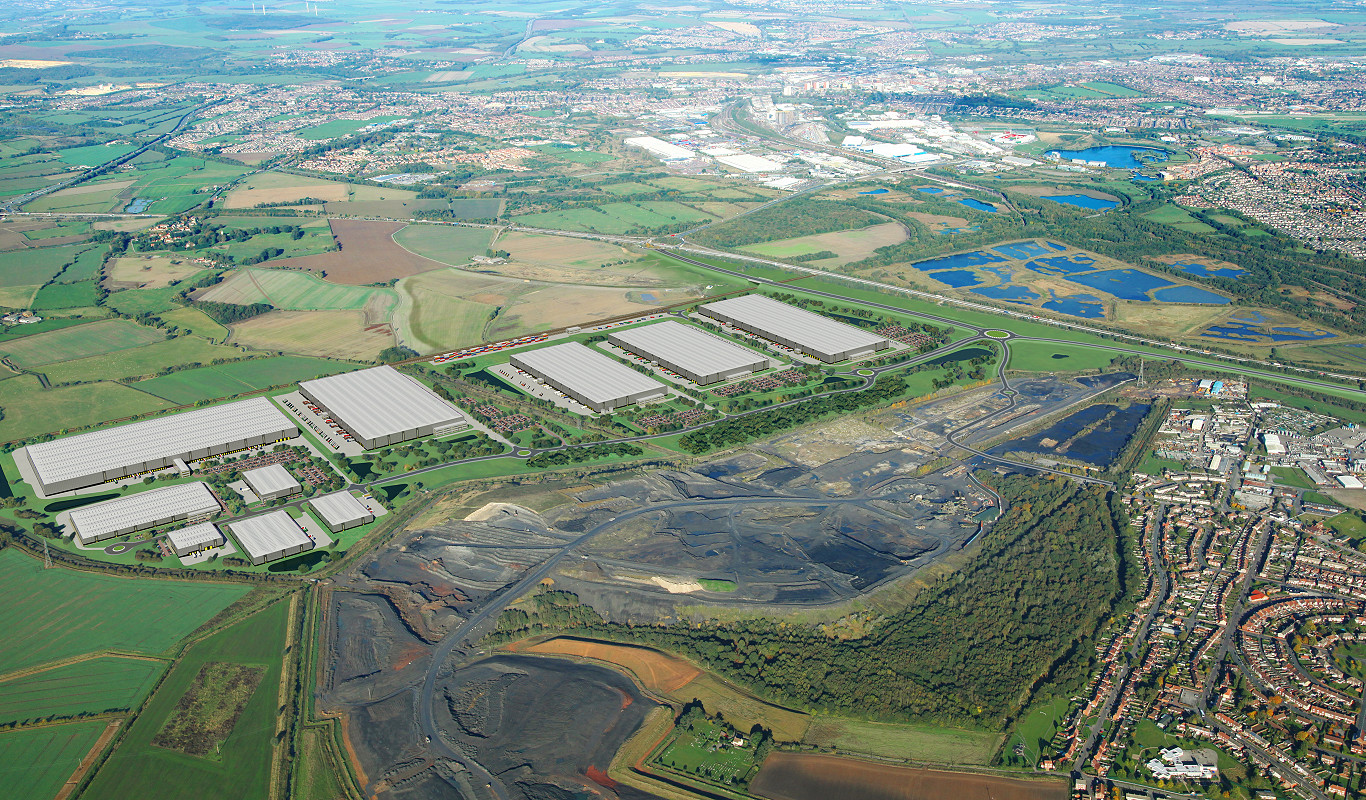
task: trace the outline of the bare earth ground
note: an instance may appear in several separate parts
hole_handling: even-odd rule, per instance
[[[621,666],[636,676],[647,690],[667,694],[679,691],[702,672],[681,659],[653,650],[645,648],[558,637],[525,648],[520,651],[540,654],[567,655],[593,659]]]
[[[256,349],[278,351],[293,354],[335,358],[371,360],[382,350],[395,344],[392,329],[384,322],[367,322],[365,313],[354,311],[276,311],[232,325],[231,342]]]
[[[413,254],[393,241],[392,235],[407,224],[402,222],[332,219],[330,225],[341,246],[340,250],[321,254],[287,259],[271,262],[272,267],[326,272],[327,281],[343,284],[365,285],[448,267],[445,264]]]
[[[793,753],[775,751],[768,758],[749,788],[753,793],[776,800],[827,800],[834,797],[843,800],[940,800],[947,797],[956,800],[1062,800],[1068,796],[1066,784],[1062,780],[1046,781],[1023,780],[982,774],[960,773],[885,765],[828,755]]]
[[[119,257],[113,261],[107,272],[107,283],[122,288],[157,288],[166,286],[200,271],[203,267],[183,260],[160,256]]]

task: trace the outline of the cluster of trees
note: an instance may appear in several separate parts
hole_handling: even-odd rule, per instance
[[[224,303],[211,301],[199,301],[194,305],[215,321],[225,325],[246,320],[273,311],[274,307],[268,303],[260,302],[249,304]]]
[[[535,611],[509,611],[498,621],[500,639],[553,630],[574,630],[600,638],[644,644],[681,654],[767,697],[810,710],[900,720],[917,719],[1001,729],[1020,714],[1041,686],[1076,687],[1084,680],[1094,656],[1093,640],[1128,593],[1122,528],[1128,525],[1120,504],[1100,487],[1079,485],[1061,478],[979,476],[1006,499],[1008,509],[983,537],[980,551],[961,569],[922,591],[909,607],[879,619],[864,636],[835,638],[816,628],[763,618],[722,622],[639,625],[606,622],[590,608],[575,603],[562,591],[553,603],[536,603]]]
[[[885,221],[882,217],[840,201],[817,198],[803,198],[777,204],[719,225],[696,232],[692,238],[702,244],[720,247],[736,247],[791,237],[800,230],[802,236],[867,227]]]
[[[596,444],[584,447],[577,447],[545,453],[539,453],[527,459],[526,465],[538,468],[560,466],[614,456],[638,456],[644,454],[642,448],[629,442]]]

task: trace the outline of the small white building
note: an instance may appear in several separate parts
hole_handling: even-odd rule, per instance
[[[1264,433],[1262,437],[1264,446],[1268,455],[1285,455],[1286,449],[1278,434],[1272,433]]]
[[[302,490],[301,485],[283,465],[273,464],[267,466],[242,472],[242,478],[250,489],[263,501],[269,501],[289,496]]]
[[[176,556],[183,557],[209,548],[223,545],[226,541],[223,535],[216,525],[210,522],[205,522],[170,531],[167,535],[167,540]]]
[[[331,531],[335,533],[369,523],[374,520],[374,514],[348,491],[343,490],[308,500],[310,506],[319,516]]]
[[[1352,489],[1360,489],[1366,487],[1359,478],[1351,475],[1340,475],[1335,478],[1343,488]]]

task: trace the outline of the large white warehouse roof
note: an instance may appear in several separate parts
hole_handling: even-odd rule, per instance
[[[386,365],[303,382],[300,389],[334,416],[338,422],[369,447],[370,443],[387,444],[394,440],[439,432],[442,428],[468,422],[462,413],[418,381]]]
[[[653,324],[620,330],[611,334],[608,339],[615,344],[673,369],[694,380],[700,377],[724,375],[737,371],[751,371],[761,369],[767,365],[767,357],[701,329],[672,320],[667,320]]]
[[[286,510],[281,509],[269,513],[236,521],[227,526],[234,537],[255,563],[311,549],[315,544]]]
[[[176,458],[191,460],[298,435],[298,429],[267,398],[254,398],[72,436],[23,448],[36,479],[45,492],[60,492],[167,466]]]
[[[309,504],[329,527],[335,531],[373,520],[373,513],[349,491],[343,490],[309,499]]]
[[[191,482],[152,490],[71,510],[70,517],[78,538],[83,544],[176,521],[216,514],[220,509],[219,502],[204,482]]]
[[[529,372],[597,410],[607,410],[645,396],[662,395],[667,391],[662,384],[637,372],[615,360],[580,343],[571,341],[561,344],[513,354],[510,359],[513,365]]]
[[[700,309],[703,313],[731,323],[772,340],[817,356],[826,361],[838,361],[853,355],[885,349],[891,345],[887,338],[759,294],[750,294],[701,305]]]

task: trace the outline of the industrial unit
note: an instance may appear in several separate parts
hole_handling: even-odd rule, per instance
[[[282,509],[231,523],[227,526],[234,538],[254,565],[258,565],[309,550],[313,549],[314,543],[287,511]]]
[[[367,450],[425,436],[442,435],[469,427],[469,421],[461,412],[415,379],[387,365],[303,382],[299,385],[301,393],[347,432]]]
[[[335,533],[374,521],[374,514],[348,491],[343,490],[311,499],[308,502],[311,508],[316,512],[331,531]]]
[[[177,461],[191,461],[299,436],[299,429],[267,398],[254,398],[30,445],[14,453],[21,474],[43,497],[172,466]]]
[[[302,490],[302,486],[285,467],[279,464],[272,464],[267,466],[242,472],[242,478],[250,489],[263,501],[269,501],[289,496]]]
[[[631,369],[610,357],[577,342],[566,343],[515,354],[510,357],[510,363],[595,411],[604,412],[620,407],[665,396],[668,390],[664,385]]]
[[[609,335],[608,341],[616,346],[654,362],[700,385],[705,385],[751,373],[765,368],[768,364],[768,357],[695,327],[671,320],[618,331]]]
[[[701,305],[699,310],[702,314],[830,363],[866,356],[891,347],[890,339],[762,295],[752,294]]]
[[[80,544],[87,545],[109,538],[161,525],[185,520],[198,521],[212,517],[221,510],[220,504],[205,482],[193,482],[143,492],[78,508],[71,511],[70,516],[76,539]]]
[[[225,543],[225,538],[216,525],[210,522],[205,522],[170,531],[167,535],[167,540],[173,552],[179,557],[184,557],[211,547],[219,546]]]

